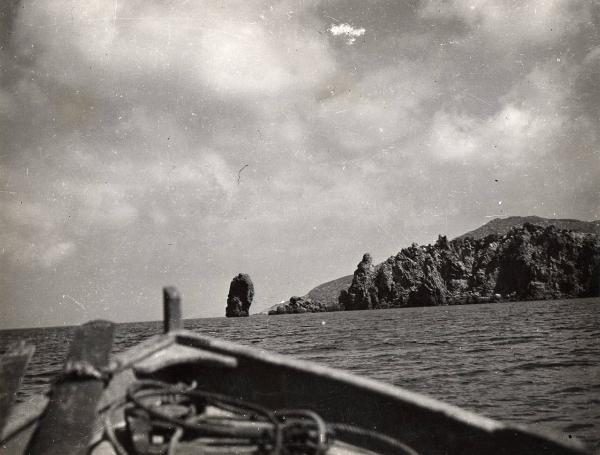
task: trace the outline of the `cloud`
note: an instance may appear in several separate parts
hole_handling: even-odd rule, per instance
[[[275,95],[285,90],[296,90],[316,84],[334,69],[325,45],[318,38],[303,31],[298,31],[298,39],[301,44],[291,42],[286,38],[273,40],[274,35],[280,35],[280,32],[260,23],[252,24],[231,24],[226,22],[205,33],[201,41],[198,69],[199,73],[206,84],[224,96],[241,95]]]
[[[328,136],[335,138],[339,152],[347,159],[364,158],[385,148],[398,146],[400,142],[420,131],[425,123],[425,103],[435,96],[435,84],[431,79],[420,77],[427,65],[416,65],[409,61],[403,60],[397,64],[375,70],[361,78],[340,81],[331,85],[329,93],[321,101],[318,108],[319,123],[315,128],[322,128]]]
[[[597,74],[600,74],[600,46],[595,46],[586,54],[581,65],[581,69],[577,74],[575,82],[576,90],[576,94],[578,105],[593,122],[600,117],[600,79]]]
[[[592,16],[592,7],[591,2],[583,1],[557,0],[528,0],[514,3],[503,0],[429,0],[422,3],[420,10],[421,16],[429,20],[460,20],[472,30],[483,32],[490,38],[493,45],[511,51],[505,46],[518,45],[529,45],[533,43],[547,43],[559,41],[566,35],[576,33],[583,27],[589,26]]]
[[[132,196],[128,192],[126,185],[114,184],[109,185],[105,183],[82,183],[79,189],[71,189],[78,199],[77,204],[77,216],[82,226],[93,227],[101,226],[105,228],[114,229],[122,229],[127,227],[134,223],[138,216],[138,211],[134,205],[127,200]],[[69,190],[66,194],[72,194]]]
[[[552,140],[555,135],[560,133],[563,119],[559,117],[535,115],[531,110],[520,108],[509,103],[495,115],[485,120],[478,119],[464,114],[442,111],[436,113],[432,127],[431,138],[431,149],[435,155],[444,160],[463,160],[467,159],[485,162],[501,159],[506,161],[514,166],[533,159],[538,159],[552,150]]]
[[[231,276],[245,270],[257,283],[257,306],[305,291],[317,283],[349,272],[365,250],[382,259],[411,242],[430,242],[438,233],[459,234],[482,223],[493,209],[514,213],[587,218],[600,216],[597,195],[597,81],[598,54],[588,22],[595,20],[587,4],[557,1],[513,3],[503,10],[501,0],[424,2],[414,9],[401,2],[380,2],[375,5],[285,1],[272,5],[244,0],[228,5],[146,2],[139,4],[104,0],[76,8],[68,1],[22,1],[14,18],[8,45],[0,54],[5,70],[0,91],[0,193],[3,290],[23,306],[14,310],[23,326],[41,301],[59,301],[65,292],[86,303],[90,317],[114,317],[123,320],[160,317],[159,308],[154,312],[156,285],[178,283],[189,302],[199,302],[190,315],[220,316]],[[77,323],[75,317],[56,307],[36,323]]]
[[[521,79],[516,81],[511,89],[501,100],[502,104],[496,112],[486,117],[471,115],[467,112],[451,111],[444,109],[435,113],[430,134],[430,147],[435,156],[444,160],[472,160],[484,162],[493,162],[504,159],[510,166],[517,166],[555,153],[558,138],[566,134],[569,127],[569,96],[573,82],[573,74],[552,66],[547,65],[538,67]]]
[[[143,192],[158,188],[166,189],[168,191],[178,190],[187,192],[191,189],[200,194],[208,194],[216,191],[223,194],[226,198],[230,198],[236,191],[235,181],[236,177],[235,172],[219,154],[213,151],[199,150],[194,158],[187,161],[180,160],[177,164],[160,162],[148,163],[144,170],[144,178],[139,182],[143,187],[139,189]]]
[[[61,230],[61,223],[65,212],[59,207],[52,207],[52,203],[24,202],[14,197],[11,202],[4,201],[0,202],[0,209],[3,214],[3,220],[1,226],[0,242],[2,259],[10,262],[11,268],[17,266],[20,270],[40,267],[45,268],[52,268],[64,261],[75,252],[76,246],[74,242],[67,239],[66,233]]]
[[[176,93],[188,89],[201,98],[213,91],[220,97],[255,96],[272,96],[286,90],[310,87],[335,70],[325,39],[294,22],[290,22],[283,5],[265,10],[256,4],[240,5],[232,10],[190,2],[182,4],[176,9],[160,4],[119,4],[116,10],[114,1],[105,0],[73,10],[68,2],[60,1],[49,3],[24,2],[16,37],[23,58],[35,54],[36,64],[48,77],[59,79],[63,83],[103,96],[108,92],[121,90],[131,95],[135,88],[141,94],[146,91],[137,82],[143,78],[148,89],[158,83],[164,89],[171,86]],[[67,11],[69,20],[63,19]]]
[[[357,38],[364,35],[366,31],[364,28],[356,28],[346,23],[340,24],[332,24],[328,29],[332,36],[346,36],[346,44],[350,45],[354,44]]]
[[[48,268],[54,266],[65,259],[68,256],[74,253],[76,248],[74,242],[61,242],[47,249],[42,255],[40,260],[44,267]]]

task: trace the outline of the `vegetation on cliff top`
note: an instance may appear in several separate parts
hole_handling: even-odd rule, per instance
[[[522,217],[518,216],[513,216],[505,218],[496,218],[474,230],[466,233],[457,238],[464,238],[471,237],[475,240],[482,239],[491,234],[502,235],[506,234],[513,226],[521,226],[526,223],[532,224],[544,227],[553,226],[562,229],[585,233],[600,234],[600,220],[590,222],[572,219],[550,219],[533,216]]]

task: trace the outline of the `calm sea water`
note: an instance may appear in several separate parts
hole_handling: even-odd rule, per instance
[[[260,316],[236,319],[216,318],[185,321],[185,328],[201,333],[329,365],[410,389],[497,419],[570,434],[587,442],[593,447],[600,447],[600,298],[590,299],[443,307],[275,316]],[[18,397],[23,401],[32,394],[45,391],[53,375],[61,366],[74,328],[50,328],[0,331],[0,350],[19,339],[27,339],[36,345],[37,349]],[[160,331],[161,323],[118,324],[114,351],[121,351]]]

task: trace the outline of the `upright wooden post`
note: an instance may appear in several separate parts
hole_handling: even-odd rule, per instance
[[[32,455],[82,455],[88,453],[88,445],[93,432],[94,424],[97,418],[96,407],[103,391],[105,378],[102,370],[108,366],[113,338],[114,326],[109,321],[96,320],[78,327],[70,346],[62,377],[54,384],[46,411],[41,419],[25,453]]]
[[[183,328],[181,312],[181,299],[176,287],[163,287],[163,299],[164,321],[164,334],[174,330],[178,330]]]

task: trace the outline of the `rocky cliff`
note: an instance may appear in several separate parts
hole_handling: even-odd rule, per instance
[[[598,295],[598,240],[600,236],[600,220],[591,222],[567,219],[549,219],[532,216],[524,217],[513,216],[494,220],[451,241],[441,236],[434,246],[410,246],[381,264],[367,266],[364,256],[357,269],[357,283],[353,285],[354,275],[345,276],[322,284],[314,288],[301,298],[300,310],[289,302],[271,307],[266,311],[272,314],[318,310],[335,311],[343,309],[378,308],[405,306],[449,304],[537,298],[574,297],[584,295]],[[585,285],[583,275],[596,273],[595,284]],[[546,244],[539,244],[540,236],[547,228]],[[373,266],[373,272],[365,276],[364,269]],[[552,288],[547,282],[558,283],[558,290]],[[590,272],[589,267],[595,268],[596,272]],[[553,242],[561,247],[549,245]],[[550,238],[556,239],[548,244]]]
[[[498,300],[525,300],[596,296],[600,295],[600,236],[559,229],[552,225],[545,227],[527,223],[519,227],[513,227],[504,235],[491,234],[481,239],[466,237],[449,241],[441,235],[435,245],[419,246],[414,244],[374,268],[366,255],[359,264],[350,287],[340,293],[339,302],[342,310],[350,310],[413,306],[424,306],[486,302]]]
[[[576,232],[600,234],[600,219],[592,222],[570,219],[550,219],[533,216],[512,216],[505,218],[498,218],[494,219],[474,230],[460,236],[459,239],[463,239],[467,237],[471,237],[477,240],[482,239],[489,235],[494,234],[501,236],[507,233],[512,227],[521,226],[526,223],[534,224],[539,226],[546,227],[553,225],[561,229],[568,229]],[[324,305],[328,311],[335,311],[340,309],[338,299],[341,292],[348,290],[352,283],[353,275],[350,275],[332,280],[317,286],[309,291],[303,298]],[[275,310],[280,305],[275,305],[268,310]]]

